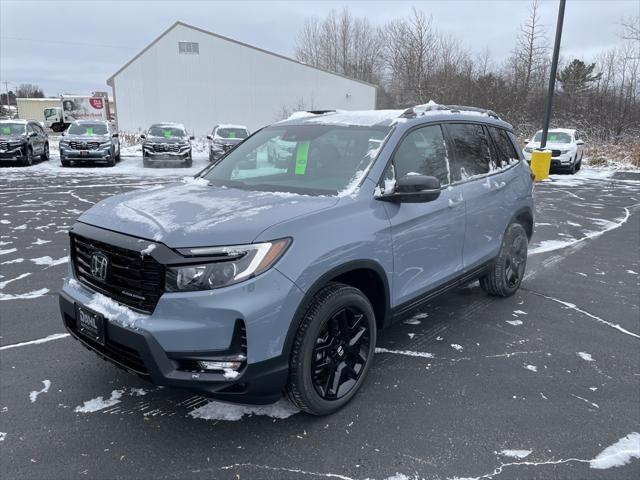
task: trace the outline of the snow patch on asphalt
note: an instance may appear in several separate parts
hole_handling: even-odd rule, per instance
[[[525,458],[531,454],[532,452],[533,451],[529,450],[507,449],[498,452],[499,456],[500,455],[514,458],[521,459]]]
[[[42,381],[43,385],[42,389],[38,391],[34,391],[30,392],[29,396],[31,403],[35,403],[39,395],[48,392],[51,385],[51,381],[47,379]]]
[[[528,364],[530,365],[525,365],[525,368],[533,372],[537,372],[537,366]]]
[[[71,335],[67,333],[58,333],[60,334],[55,334],[42,338],[30,341],[23,342],[15,344],[6,345],[0,347],[0,350],[4,350],[26,346],[30,345],[34,345],[44,343],[55,340],[65,338]]]
[[[635,458],[640,458],[640,433],[634,432],[617,441],[616,443],[604,449],[600,454],[590,461],[590,467],[594,469],[605,469],[622,466],[630,462]]]
[[[300,412],[287,399],[282,399],[275,403],[270,405],[249,405],[229,404],[216,401],[212,401],[188,413],[193,418],[208,420],[216,420],[237,421],[241,419],[245,416],[265,416],[278,419],[284,419]]]
[[[593,362],[594,360],[590,354],[585,352],[577,352],[577,355],[584,360],[589,362]]]
[[[98,411],[112,406],[117,404],[121,402],[121,397],[125,390],[113,390],[109,399],[105,399],[101,396],[95,398],[84,402],[82,406],[75,407],[74,411],[81,413],[90,413]]]
[[[7,433],[5,432],[0,432],[0,442],[3,442],[5,440]]]
[[[508,323],[514,326],[518,326],[523,324],[524,323],[520,320],[507,320],[506,323]]]
[[[40,297],[45,295],[50,291],[46,288],[41,289],[22,294],[0,294],[0,301],[4,301],[22,299],[32,299]]]
[[[24,273],[15,278],[0,282],[0,290],[4,289],[8,284],[22,279],[31,275],[31,273]]]
[[[395,354],[414,357],[429,358],[434,358],[434,354],[426,352],[421,352],[405,350],[392,350],[380,347],[375,347],[375,353],[384,353]]]
[[[54,266],[62,264],[67,263],[69,258],[68,256],[62,257],[58,259],[54,259],[49,256],[38,257],[38,258],[31,259],[29,260],[37,265]]]
[[[451,344],[451,347],[457,351],[459,352],[463,350],[463,347],[461,345],[457,344]]]

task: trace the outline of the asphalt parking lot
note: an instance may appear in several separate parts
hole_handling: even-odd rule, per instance
[[[584,478],[623,479],[640,478],[640,459],[616,466],[619,450],[640,440],[640,299],[640,174],[583,169],[576,177],[560,175],[536,187],[537,224],[522,290],[509,299],[489,298],[474,284],[437,299],[412,320],[385,331],[378,339],[379,350],[367,382],[352,403],[331,417],[316,418],[297,412],[284,400],[272,406],[252,408],[222,404],[184,392],[157,388],[106,363],[64,334],[55,295],[67,271],[67,229],[84,209],[104,197],[165,182],[203,167],[203,158],[190,170],[142,172],[139,158],[126,158],[114,169],[59,169],[56,160],[28,168],[0,168],[0,477],[6,479],[139,478],[278,479],[323,478],[339,479]]]

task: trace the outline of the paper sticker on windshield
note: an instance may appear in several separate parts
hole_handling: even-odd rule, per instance
[[[304,175],[306,171],[307,163],[308,159],[309,141],[306,141],[299,144],[296,156],[295,171],[295,175]]]
[[[170,130],[164,130],[163,133],[164,137],[167,138],[171,138],[172,136],[172,131]]]
[[[235,139],[236,137],[236,136],[235,132],[230,132],[229,134],[229,138],[231,139]]]
[[[548,135],[548,139],[550,142],[554,142],[558,140],[558,136],[554,134],[550,134]]]
[[[11,127],[4,127],[2,128],[3,134],[7,135],[11,134]]]
[[[88,135],[92,135],[94,134],[93,127],[88,127],[86,130],[86,134]]]

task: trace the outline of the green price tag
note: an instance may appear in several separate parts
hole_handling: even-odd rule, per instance
[[[172,131],[170,130],[164,130],[163,133],[165,138],[171,138],[172,136]]]
[[[7,135],[11,134],[11,127],[4,127],[2,128],[3,134]]]
[[[551,142],[553,142],[557,140],[558,139],[557,135],[551,134],[548,136],[548,140]]]
[[[93,127],[88,127],[86,131],[86,134],[90,136],[94,134],[93,129]]]
[[[229,137],[229,138],[234,139],[236,138],[236,134],[234,132],[230,132]]]
[[[297,175],[304,175],[306,171],[307,163],[308,159],[309,141],[304,141],[306,142],[301,142],[298,146],[297,155],[296,153],[295,173]]]

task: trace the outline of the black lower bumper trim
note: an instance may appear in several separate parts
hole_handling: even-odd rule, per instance
[[[247,365],[235,379],[230,380],[218,373],[179,371],[177,362],[169,357],[152,335],[147,332],[129,329],[110,322],[106,322],[105,342],[104,346],[90,340],[77,332],[75,302],[61,291],[59,299],[61,313],[65,327],[74,338],[104,359],[129,372],[147,379],[157,385],[187,389],[208,397],[237,403],[264,404],[275,402],[282,396],[288,376],[288,360],[286,355]]]

